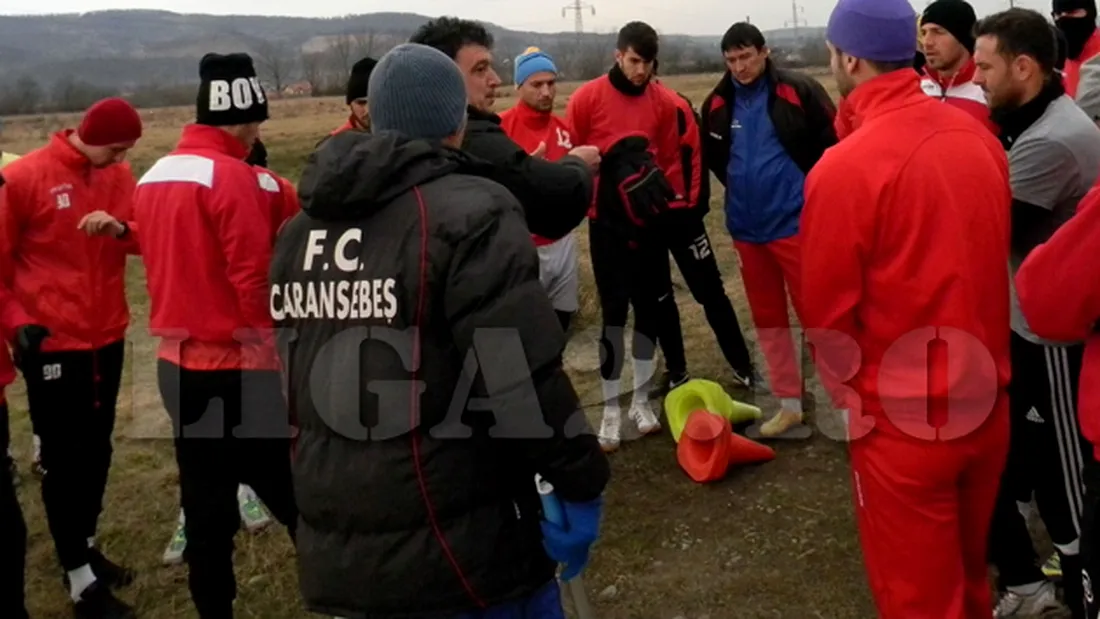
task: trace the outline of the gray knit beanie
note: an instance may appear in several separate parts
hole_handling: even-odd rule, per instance
[[[414,139],[439,140],[456,134],[465,125],[467,100],[464,78],[454,61],[437,49],[420,44],[406,43],[394,48],[382,57],[372,73],[368,91],[368,109],[374,131],[394,131]]]

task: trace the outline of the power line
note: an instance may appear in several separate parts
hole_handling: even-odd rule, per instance
[[[595,6],[591,4],[583,2],[580,0],[574,0],[571,4],[567,5],[562,8],[562,16],[565,17],[568,11],[574,11],[574,24],[575,32],[578,37],[584,33],[583,15],[586,9],[590,9],[591,15],[595,16]]]

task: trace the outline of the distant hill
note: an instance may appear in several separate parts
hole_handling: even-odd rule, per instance
[[[361,39],[374,38],[380,49],[405,38],[430,17],[411,13],[386,12],[333,18],[312,18],[184,14],[153,10],[113,10],[76,14],[21,16],[0,16],[0,84],[9,83],[21,75],[31,75],[44,86],[67,77],[84,80],[109,88],[132,88],[151,81],[168,84],[196,81],[197,60],[206,52],[248,51],[255,53],[270,52],[274,43],[289,65],[297,65],[302,53],[320,53],[334,46],[337,38],[351,36]],[[522,48],[533,43],[552,48],[577,44],[577,36],[570,32],[548,34],[512,30],[487,23],[502,49]],[[719,37],[669,36],[666,40],[714,49]],[[301,67],[293,67],[293,77],[301,77]]]

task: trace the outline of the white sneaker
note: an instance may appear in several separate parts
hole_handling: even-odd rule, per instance
[[[640,433],[644,435],[652,434],[661,430],[661,425],[659,420],[653,410],[651,402],[647,401],[633,401],[629,410],[628,416],[636,425]]]
[[[1049,582],[1043,582],[1035,593],[1029,595],[1025,595],[1010,591],[1005,592],[1000,598],[993,612],[993,619],[1000,619],[1014,617],[1027,617],[1038,616],[1051,611],[1060,610],[1064,607],[1057,599],[1054,583]]]
[[[621,438],[621,430],[622,420],[621,409],[615,408],[605,407],[601,424],[598,436],[600,445],[604,452],[613,452],[619,447]]]
[[[240,516],[247,529],[251,532],[255,532],[264,528],[271,524],[272,519],[260,500],[249,486],[241,484],[238,489],[238,500]]]
[[[187,542],[184,526],[184,514],[181,508],[177,527],[167,547],[164,552],[162,559],[163,564],[167,566],[177,565],[183,563],[183,555]]]

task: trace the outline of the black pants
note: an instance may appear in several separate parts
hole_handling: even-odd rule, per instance
[[[124,354],[124,342],[120,341],[93,351],[44,352],[22,360],[31,417],[41,441],[42,466],[49,472],[42,478],[41,491],[49,527],[61,565],[67,572],[89,564],[88,540],[96,534],[113,453],[112,439]]]
[[[1079,540],[1082,531],[1081,522],[1084,506],[1082,468],[1092,449],[1080,434],[1076,406],[1083,346],[1051,347],[1034,344],[1013,333],[1011,343],[1012,373],[1010,392],[1011,444],[991,529],[990,552],[992,562],[998,567],[1001,587],[1018,586],[1044,580],[1029,533],[1017,507],[1017,501],[1027,502],[1034,492],[1036,506],[1055,545],[1068,546]],[[1070,596],[1079,595],[1078,578],[1065,579],[1067,603],[1072,609],[1081,605]],[[1063,570],[1072,569],[1079,563],[1079,557],[1062,555]]]
[[[0,466],[6,466],[10,469],[11,459],[8,453],[11,444],[10,421],[10,414],[6,404],[0,407]]]
[[[728,364],[741,375],[751,379],[753,375],[753,363],[735,311],[724,289],[723,281],[709,237],[702,219],[693,215],[682,219],[669,234],[667,243],[670,251],[694,299],[703,307],[707,320]]]
[[[1100,619],[1100,600],[1096,596],[1093,585],[1100,576],[1100,522],[1100,464],[1092,456],[1090,450],[1084,469],[1085,503],[1082,521],[1082,528],[1080,552],[1081,574],[1075,574],[1063,568],[1063,581],[1080,579],[1083,595],[1085,616],[1089,619]]]
[[[298,515],[294,500],[290,464],[291,451],[288,415],[279,374],[273,371],[191,371],[162,360],[158,362],[158,381],[163,401],[173,423],[175,449],[179,471],[181,503],[185,516],[185,531],[188,542],[184,555],[189,567],[189,588],[200,619],[223,619],[232,617],[232,605],[237,593],[233,567],[234,537],[240,525],[236,493],[239,483],[251,486],[273,515],[294,536]]]
[[[592,221],[589,228],[590,253],[595,281],[600,300],[603,328],[601,339],[601,377],[606,380],[618,380],[625,360],[624,333],[630,306],[634,312],[633,357],[648,361],[654,358],[658,341],[664,353],[669,374],[681,375],[686,373],[686,358],[678,308],[673,294],[668,249],[662,240],[652,237],[629,241],[607,226]]]
[[[7,466],[0,468],[0,617],[16,619],[27,619],[24,598],[26,543],[27,530],[17,498],[10,470]],[[8,414],[7,404],[0,404],[0,414],[3,418],[5,427]]]
[[[574,312],[568,312],[560,310],[554,310],[563,332],[568,333],[572,320]]]

